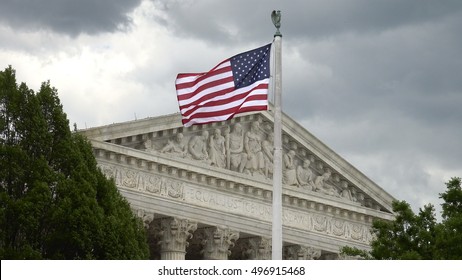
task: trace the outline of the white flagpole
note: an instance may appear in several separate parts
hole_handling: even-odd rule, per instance
[[[281,73],[282,67],[281,51],[282,45],[282,35],[279,30],[281,16],[280,11],[273,11],[271,15],[272,20],[277,30],[274,36],[274,57],[275,61],[274,68],[274,84],[273,88],[274,92],[274,153],[273,162],[274,166],[273,175],[273,195],[272,200],[273,204],[272,209],[272,260],[282,260],[282,247],[283,243],[282,238],[282,111],[281,107],[282,95],[282,77]]]

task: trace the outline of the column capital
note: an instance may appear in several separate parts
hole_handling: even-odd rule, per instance
[[[271,238],[261,237],[251,237],[246,240],[246,247],[245,254],[247,255],[248,259],[255,260],[271,260],[271,256],[272,252],[271,250],[272,246],[272,242]]]
[[[286,259],[293,260],[311,260],[318,259],[321,255],[321,250],[312,247],[300,245],[293,245],[289,246],[285,246],[286,250],[285,251]]]
[[[169,217],[167,218],[161,218],[160,223],[161,229],[159,234],[161,238],[160,244],[161,246],[161,259],[168,259],[183,260],[185,259],[186,249],[189,243],[186,241],[194,235],[190,232],[194,232],[197,228],[197,222],[187,220],[174,217]]]
[[[230,254],[230,247],[234,246],[234,242],[239,238],[239,232],[232,230],[227,227],[210,227],[208,228],[204,228],[204,232],[205,238],[202,242],[204,247],[203,252],[205,259],[210,259],[214,260],[227,259]]]

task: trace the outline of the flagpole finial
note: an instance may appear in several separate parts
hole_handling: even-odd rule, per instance
[[[281,25],[281,11],[277,10],[278,11],[274,10],[273,11],[271,14],[271,18],[273,23],[276,28],[277,29],[275,35],[274,33],[275,38],[277,36],[282,37],[282,35],[279,29]]]

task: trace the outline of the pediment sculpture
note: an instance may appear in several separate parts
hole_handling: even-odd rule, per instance
[[[234,122],[230,125],[224,123],[220,126],[215,125],[201,130],[184,132],[180,129],[173,134],[166,137],[147,138],[141,148],[147,152],[161,154],[166,156],[184,159],[218,168],[226,169],[271,182],[273,173],[273,129],[270,123],[259,120]],[[363,204],[362,197],[357,195],[354,187],[343,181],[334,178],[332,170],[316,161],[313,155],[308,152],[299,153],[301,148],[293,148],[289,139],[283,146],[283,185],[287,188],[292,188],[307,192],[313,192],[323,195],[347,200]]]

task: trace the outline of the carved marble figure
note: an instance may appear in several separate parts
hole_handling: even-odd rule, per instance
[[[144,150],[148,152],[152,151],[153,149],[153,144],[152,139],[148,138],[150,139],[148,139],[143,143],[144,145]]]
[[[339,185],[339,196],[348,200],[353,200],[350,190],[346,181],[341,181]]]
[[[264,157],[264,164],[265,168],[264,171],[266,178],[270,178],[273,173],[273,169],[274,167],[273,163],[274,153],[274,134],[273,132],[269,132],[266,139],[262,143],[262,149]]]
[[[314,183],[315,187],[315,191],[328,195],[339,197],[339,194],[337,188],[327,182],[330,178],[331,176],[331,172],[332,171],[328,170],[321,175],[316,178]]]
[[[225,143],[225,139],[221,134],[221,132],[219,128],[215,129],[213,135],[210,137],[209,146],[210,149],[209,152],[211,163],[213,165],[218,167],[225,168],[226,166],[226,156]]]
[[[230,165],[230,169],[236,171],[240,172],[242,173],[247,163],[247,155],[244,151],[244,137],[243,130],[241,124],[236,123],[233,128],[233,129],[229,135],[229,140],[228,147],[229,145]]]
[[[163,153],[167,153],[175,155],[181,157],[185,157],[187,154],[187,147],[185,143],[184,142],[184,135],[181,133],[177,133],[174,139],[168,140],[168,143],[162,148],[160,152]]]
[[[188,144],[188,151],[191,157],[196,160],[201,160],[207,162],[209,162],[209,155],[207,149],[207,141],[209,137],[209,135],[208,131],[204,130],[200,135],[196,135],[191,138]]]
[[[306,159],[303,161],[303,165],[299,165],[297,168],[297,178],[299,185],[300,186],[305,188],[309,190],[313,190],[313,188],[314,182],[313,184],[314,175],[310,168],[310,164],[311,164],[310,160]]]
[[[230,152],[230,134],[231,130],[229,126],[224,127],[223,136],[225,140],[225,151],[226,165],[226,169],[230,169],[230,157],[231,159]]]
[[[247,154],[248,158],[246,169],[250,174],[254,174],[259,173],[263,174],[264,166],[264,160],[263,153],[261,147],[261,139],[259,133],[259,121],[255,121],[251,123],[250,130],[246,132],[244,140],[244,147]]]
[[[294,150],[290,150],[289,152],[284,154],[283,157],[283,183],[289,185],[298,185],[296,174],[296,170],[295,157],[296,154]]]

